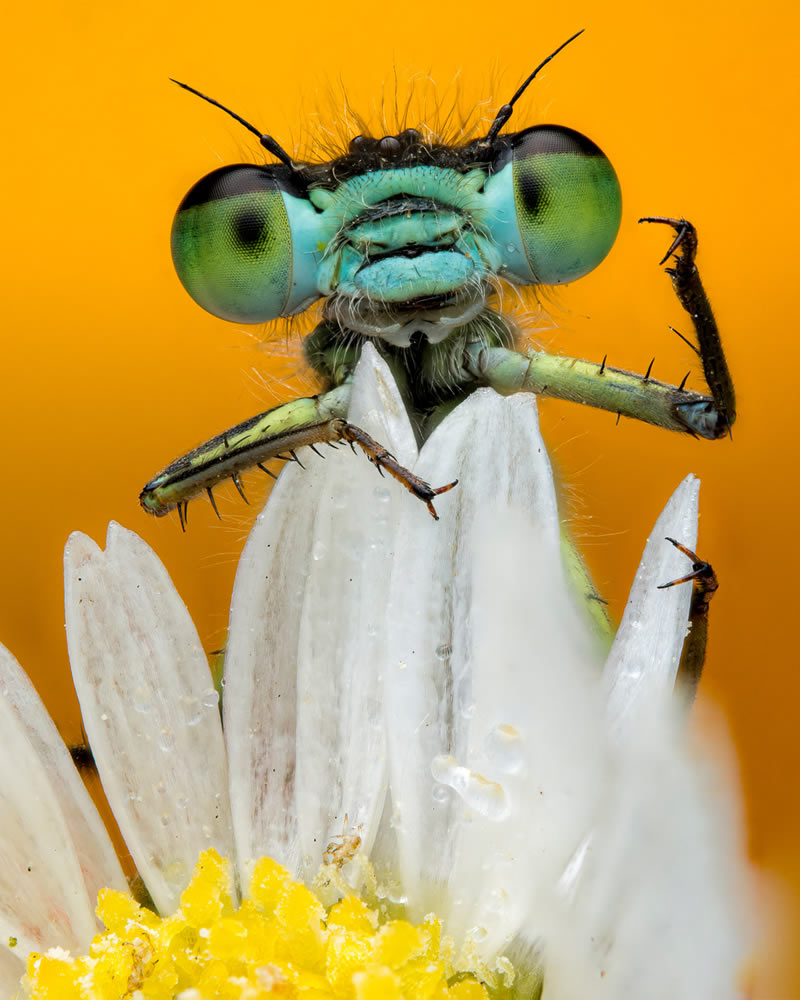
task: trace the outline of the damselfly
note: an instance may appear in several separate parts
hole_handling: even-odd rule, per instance
[[[324,299],[320,322],[304,342],[305,357],[324,386],[320,395],[286,402],[223,432],[169,465],[143,488],[140,503],[158,517],[176,508],[184,528],[189,500],[204,490],[216,511],[213,488],[228,477],[243,495],[240,472],[255,465],[274,476],[264,463],[276,457],[295,458],[298,447],[343,441],[359,445],[378,468],[389,472],[434,512],[433,499],[457,484],[432,487],[401,466],[371,437],[347,421],[351,379],[364,343],[373,343],[395,376],[422,441],[447,413],[476,388],[488,386],[503,394],[525,391],[572,400],[706,439],[725,437],[735,418],[734,391],[715,322],[695,264],[697,237],[687,221],[654,216],[640,221],[668,224],[676,234],[664,257],[678,299],[690,317],[709,395],[672,385],[606,365],[521,347],[522,335],[496,304],[500,285],[545,286],[572,282],[594,269],[611,250],[621,219],[621,190],[612,164],[592,140],[568,127],[544,124],[505,132],[517,102],[537,74],[574,36],[543,61],[499,110],[484,135],[451,145],[411,127],[391,136],[355,135],[346,153],[326,162],[299,162],[261,130],[186,84],[179,85],[228,113],[256,136],[276,162],[265,165],[239,164],[214,170],[191,189],[179,207],[172,230],[172,252],[178,275],[191,296],[212,314],[237,323],[260,323],[305,312],[317,299]]]

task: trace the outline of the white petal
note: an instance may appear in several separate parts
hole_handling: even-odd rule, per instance
[[[20,985],[20,980],[25,971],[25,966],[21,957],[16,954],[16,947],[13,953],[3,945],[0,949],[0,996],[7,997],[14,997],[18,995],[23,996]]]
[[[358,830],[366,848],[371,844],[386,787],[379,682],[385,638],[383,625],[392,557],[392,510],[407,499],[403,489],[391,481],[383,482],[364,456],[340,449],[322,461],[311,456],[306,469],[285,468],[248,541],[236,578],[226,661],[225,727],[233,779],[231,791],[238,849],[245,876],[252,859],[269,853],[298,874],[314,873],[329,839],[342,833],[347,816],[347,833]],[[350,418],[404,462],[414,461],[414,438],[390,372],[369,345],[363,352],[353,384]]]
[[[86,535],[72,534],[65,552],[65,599],[68,642],[73,675],[87,733],[107,797],[135,863],[161,913],[173,911],[201,850],[213,845],[230,857],[233,850],[224,748],[217,701],[205,655],[187,611],[158,558],[136,535],[111,523],[104,553]]]
[[[529,899],[518,887],[536,880],[533,868],[544,858],[546,872],[565,864],[582,831],[577,819],[591,806],[574,793],[590,785],[592,761],[565,746],[565,731],[597,728],[600,714],[582,692],[594,657],[591,627],[579,620],[563,576],[559,544],[559,522],[550,466],[538,429],[535,398],[523,394],[505,399],[487,391],[473,394],[437,430],[423,450],[416,473],[439,484],[458,476],[461,485],[440,500],[441,522],[423,523],[413,509],[404,509],[388,620],[392,639],[387,680],[387,726],[390,740],[391,782],[403,882],[417,913],[441,903],[430,892],[449,884],[449,928],[484,921],[494,944],[516,932]],[[514,729],[513,748],[504,745],[505,726]]]
[[[608,718],[614,727],[629,725],[659,705],[670,702],[686,632],[691,589],[691,582],[659,591],[658,586],[684,576],[691,570],[691,563],[664,538],[672,537],[691,549],[696,547],[699,481],[689,475],[677,489],[659,517],[647,543],[623,618],[607,661],[605,672],[608,694]]]
[[[127,884],[110,838],[62,739],[29,679],[8,651],[0,646],[0,687],[4,696],[24,728],[31,747],[43,764],[69,830],[85,880],[89,900],[94,901],[100,888],[127,889]]]
[[[685,726],[667,709],[651,725],[633,728],[613,759],[603,783],[603,806],[598,814],[575,892],[547,931],[545,1000],[565,1000],[577,996],[600,996],[615,1000],[674,1000],[677,996],[726,1000],[737,995],[736,983],[741,964],[748,954],[745,915],[750,908],[743,873],[742,827],[728,775],[687,748]]]
[[[94,901],[89,898],[72,836],[43,762],[31,746],[24,723],[19,717],[13,703],[3,696],[0,700],[0,926],[0,936],[5,941],[16,937],[20,956],[54,945],[70,949],[85,949],[97,929],[93,911]]]

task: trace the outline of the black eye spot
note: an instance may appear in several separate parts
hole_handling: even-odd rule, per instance
[[[251,210],[239,212],[234,221],[234,229],[237,242],[242,246],[251,247],[262,240],[266,224],[266,218],[259,212]]]
[[[549,200],[547,187],[541,181],[534,170],[521,169],[517,182],[520,195],[526,211],[528,215],[534,217],[547,209]]]

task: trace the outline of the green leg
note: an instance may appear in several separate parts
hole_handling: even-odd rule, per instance
[[[216,512],[212,489],[223,480],[231,478],[239,491],[243,494],[238,476],[241,471],[277,457],[294,457],[292,453],[295,448],[321,440],[314,435],[318,428],[327,426],[332,420],[343,418],[346,414],[350,396],[350,384],[346,383],[320,396],[293,400],[251,418],[216,436],[170,464],[145,485],[140,495],[140,503],[146,511],[160,517],[177,507],[183,526],[188,500],[205,490]]]
[[[675,255],[675,266],[667,269],[680,302],[692,319],[699,346],[690,345],[699,355],[711,395],[704,395],[652,379],[647,372],[644,376],[592,362],[532,350],[526,355],[501,347],[489,347],[478,343],[467,346],[464,365],[470,375],[504,394],[527,391],[582,403],[674,430],[713,440],[727,435],[735,418],[735,399],[732,382],[713,315],[695,264],[697,240],[695,229],[687,221],[653,217],[642,221],[663,222],[674,227],[678,233],[665,258]]]
[[[177,507],[182,526],[185,530],[188,502],[204,490],[216,512],[213,487],[225,479],[231,478],[242,496],[246,501],[239,477],[240,471],[256,466],[275,477],[262,463],[274,458],[297,460],[295,448],[340,441],[359,446],[381,473],[385,470],[427,505],[430,514],[438,520],[432,501],[435,497],[455,486],[455,482],[435,489],[395,461],[394,457],[362,430],[345,420],[351,392],[349,380],[323,395],[291,401],[251,418],[210,440],[169,465],[146,485],[140,495],[140,503],[146,511],[160,517]]]

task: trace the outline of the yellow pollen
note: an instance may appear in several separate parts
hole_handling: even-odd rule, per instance
[[[386,918],[356,895],[347,895],[327,909],[310,889],[292,879],[287,870],[266,857],[256,862],[248,896],[237,909],[232,898],[230,865],[214,849],[203,853],[175,914],[162,918],[139,905],[127,894],[105,889],[100,894],[96,913],[107,929],[92,941],[87,955],[73,958],[60,949],[29,956],[25,986],[34,1000],[260,1000],[267,997],[288,1000],[487,1000],[491,992],[474,976],[459,974],[455,982],[438,920],[430,915],[419,925]]]

